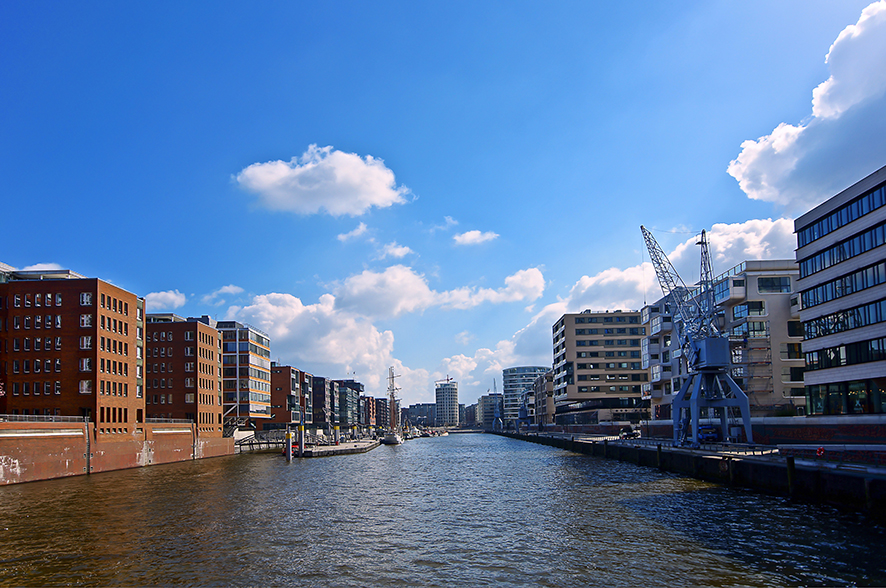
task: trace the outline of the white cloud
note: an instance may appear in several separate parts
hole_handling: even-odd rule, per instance
[[[65,268],[57,263],[39,263],[23,268],[22,271],[50,271],[61,270]]]
[[[473,340],[475,339],[475,336],[467,330],[458,333],[455,337],[455,341],[460,344],[465,345],[469,344]]]
[[[474,245],[490,241],[496,239],[499,235],[491,231],[483,232],[477,230],[473,230],[463,233],[454,235],[453,238],[456,244],[461,245]]]
[[[353,239],[366,233],[368,229],[366,223],[360,222],[358,226],[350,232],[337,235],[337,240],[344,242]]]
[[[431,227],[430,232],[432,233],[438,230],[447,230],[450,228],[459,224],[457,220],[454,219],[450,216],[445,216],[443,225],[436,225]]]
[[[333,150],[332,146],[322,147],[311,145],[301,157],[294,157],[288,162],[280,160],[253,164],[244,169],[235,178],[241,187],[257,194],[263,205],[272,210],[281,210],[304,214],[327,213],[333,216],[360,216],[373,207],[384,208],[405,202],[404,196],[410,192],[406,187],[397,186],[393,171],[386,167],[381,159]]]
[[[495,304],[523,300],[534,300],[542,295],[545,285],[543,275],[538,268],[521,270],[505,278],[505,287],[496,290],[487,288],[475,289],[466,287],[438,293],[430,288],[424,276],[416,273],[411,268],[401,265],[394,265],[381,272],[368,270],[350,277],[335,291],[337,308],[346,309],[368,316],[393,317],[409,312],[420,312],[433,306],[461,309],[471,308],[486,302]]]
[[[826,60],[831,77],[813,90],[812,113],[807,123],[795,125],[781,122],[770,135],[742,142],[740,154],[729,165],[726,171],[738,181],[741,188],[750,198],[778,203],[793,211],[804,212],[882,166],[886,153],[886,143],[883,139],[886,123],[883,113],[886,108],[886,0],[880,0],[865,8],[856,24],[848,26],[840,33],[827,54]]]
[[[183,306],[186,302],[186,295],[176,290],[163,291],[150,293],[145,296],[146,312],[154,312],[164,310],[172,310]]]
[[[220,306],[226,302],[222,296],[229,295],[235,295],[244,292],[243,288],[232,284],[230,285],[224,286],[202,297],[201,302],[205,304],[211,304],[216,306]]]
[[[411,253],[414,253],[412,249],[407,246],[402,246],[394,242],[384,245],[380,254],[379,259],[384,259],[388,257],[401,258]]]

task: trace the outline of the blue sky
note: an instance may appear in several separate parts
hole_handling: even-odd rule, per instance
[[[500,379],[502,367],[551,364],[550,326],[564,312],[640,307],[659,295],[638,227],[649,226],[688,282],[698,277],[694,232],[708,230],[718,272],[747,258],[793,258],[792,219],[886,163],[886,1],[802,1],[772,2],[335,2],[314,4],[290,2],[4,2],[0,8],[0,167],[4,180],[2,261],[19,268],[62,267],[105,279],[147,298],[150,311],[244,320],[270,333],[274,359],[329,377],[354,376],[382,396],[387,366],[395,365],[405,403],[433,401],[433,382],[448,375],[460,382],[460,401],[470,404]]]

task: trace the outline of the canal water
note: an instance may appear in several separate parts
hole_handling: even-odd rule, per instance
[[[113,586],[172,585],[243,586],[781,586],[886,585],[886,531],[861,516],[708,484],[641,467],[491,435],[454,434],[447,437],[416,439],[399,446],[382,446],[366,454],[287,461],[275,454],[249,454],[0,488],[0,585],[90,585]]]

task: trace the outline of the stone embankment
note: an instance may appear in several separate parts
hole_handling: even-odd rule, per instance
[[[616,438],[554,434],[534,434],[496,433],[504,436],[604,458],[618,460],[689,476],[703,480],[788,497],[797,501],[826,504],[849,510],[864,512],[882,524],[886,524],[886,468],[875,464],[849,463],[828,458],[829,450],[816,451],[814,455],[781,453],[777,447],[724,444],[697,449],[672,447],[669,439],[620,440]],[[835,447],[830,456],[838,455]]]

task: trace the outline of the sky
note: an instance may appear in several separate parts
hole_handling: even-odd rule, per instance
[[[397,2],[57,2],[10,0],[0,4],[0,173],[3,179],[1,261],[21,269],[63,268],[106,280],[146,298],[148,311],[244,321],[270,334],[273,360],[330,378],[357,378],[374,396],[384,396],[388,366],[394,366],[403,404],[434,402],[434,382],[449,377],[459,382],[459,402],[470,404],[500,382],[503,367],[552,364],[551,326],[564,312],[639,308],[661,296],[638,227],[649,227],[687,283],[698,279],[697,232],[707,230],[716,274],[746,259],[794,257],[793,219],[886,164],[886,0],[690,1],[676,3],[571,1]]]

